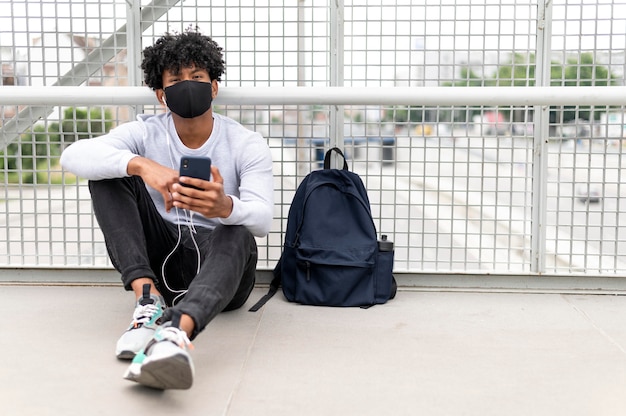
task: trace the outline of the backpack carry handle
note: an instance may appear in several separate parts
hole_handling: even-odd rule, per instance
[[[339,154],[343,159],[343,170],[348,170],[348,167],[346,159],[342,151],[337,147],[333,147],[326,152],[324,159],[324,169],[330,169],[330,161],[331,155],[333,151]]]

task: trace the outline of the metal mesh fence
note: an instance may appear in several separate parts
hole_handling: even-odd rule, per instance
[[[592,106],[575,101],[563,106],[537,106],[527,102],[504,106],[483,105],[478,98],[475,105],[298,105],[216,104],[216,110],[265,135],[275,161],[276,219],[269,237],[259,240],[260,268],[272,268],[279,257],[289,205],[298,182],[311,170],[318,169],[324,150],[334,143],[346,149],[351,169],[360,174],[367,186],[377,229],[395,242],[395,269],[399,272],[456,273],[626,274],[626,228],[624,174],[625,106]],[[419,87],[463,87],[503,94],[501,87],[615,87],[624,85],[626,38],[626,0],[495,1],[487,0],[413,1],[336,1],[320,0],[280,1],[202,1],[0,0],[0,61],[2,65],[0,92],[14,85],[40,87],[65,86],[103,87],[141,85],[141,50],[165,32],[180,32],[192,26],[213,37],[224,49],[226,72],[221,87],[351,87],[366,90],[373,87],[410,87],[419,96]],[[29,106],[14,104],[0,107],[3,188],[0,209],[0,265],[7,267],[110,267],[105,248],[92,212],[86,182],[59,169],[59,153],[74,140],[98,135],[140,113],[163,111],[157,106]]]

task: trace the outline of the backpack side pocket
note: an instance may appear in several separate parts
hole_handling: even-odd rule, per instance
[[[379,249],[377,256],[377,260],[374,279],[375,283],[375,299],[376,303],[384,303],[395,296],[396,289],[395,280],[392,273],[394,257],[394,251],[380,251]]]

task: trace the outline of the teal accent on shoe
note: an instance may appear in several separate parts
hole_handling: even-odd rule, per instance
[[[145,360],[147,356],[146,357],[145,351],[142,351],[135,355],[135,356],[132,361],[133,364],[142,364],[144,360]]]
[[[151,326],[155,325],[157,320],[163,315],[163,309],[160,302],[157,302],[157,306],[159,306],[159,310],[155,313],[146,325]]]

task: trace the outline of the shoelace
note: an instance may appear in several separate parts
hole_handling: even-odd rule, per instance
[[[172,326],[168,327],[161,327],[160,336],[163,340],[167,340],[172,342],[182,348],[192,349],[194,348],[185,331],[183,331],[175,327]]]
[[[149,322],[156,313],[158,313],[159,307],[154,304],[148,304],[142,305],[137,306],[133,314],[133,327],[136,328],[140,326]]]

